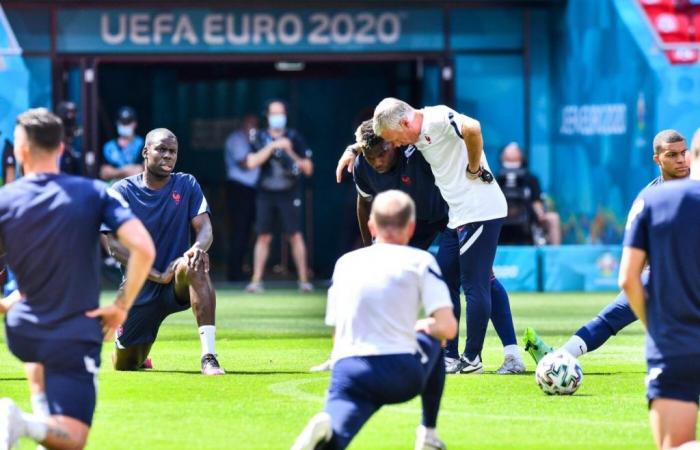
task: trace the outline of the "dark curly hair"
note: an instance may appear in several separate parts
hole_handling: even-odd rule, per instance
[[[368,157],[375,157],[380,154],[385,150],[384,145],[385,141],[379,136],[374,133],[373,128],[373,122],[371,119],[363,122],[358,128],[355,133],[356,141],[360,146],[360,151]]]

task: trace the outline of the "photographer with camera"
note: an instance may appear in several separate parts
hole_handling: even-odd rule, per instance
[[[298,275],[299,291],[308,292],[314,290],[308,279],[306,246],[301,231],[302,202],[301,197],[301,176],[310,177],[313,172],[312,153],[302,136],[295,130],[287,128],[287,108],[284,102],[276,99],[267,103],[266,114],[269,127],[256,133],[252,143],[253,151],[246,158],[246,166],[250,169],[261,167],[256,204],[256,227],[257,237],[254,252],[254,263],[252,280],[245,289],[249,293],[259,293],[264,291],[262,280],[272,238],[278,222],[281,226],[281,230],[289,240]]]
[[[558,213],[546,210],[539,181],[535,175],[530,172],[522,151],[516,142],[512,142],[504,147],[501,156],[501,162],[502,168],[497,178],[498,183],[503,191],[508,205],[508,214],[504,222],[500,237],[499,244],[542,245],[559,245],[561,241],[561,234],[560,219]]]
[[[57,116],[61,119],[64,129],[64,136],[63,138],[64,150],[60,158],[60,171],[72,175],[81,175],[83,171],[82,169],[81,154],[80,150],[76,145],[75,140],[82,134],[82,130],[77,124],[77,107],[75,103],[71,101],[62,101],[57,104],[55,112]]]

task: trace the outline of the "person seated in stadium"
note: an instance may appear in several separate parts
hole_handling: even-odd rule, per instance
[[[104,163],[100,169],[100,178],[107,181],[116,181],[142,172],[143,169],[141,153],[144,147],[144,141],[142,137],[136,134],[137,122],[137,116],[135,110],[128,106],[122,106],[118,112],[116,125],[118,136],[104,144],[103,149],[103,155]]]
[[[536,176],[529,171],[522,151],[516,142],[512,142],[503,149],[501,156],[502,169],[497,178],[506,198],[508,206],[508,214],[502,229],[499,244],[522,244],[526,245],[539,244],[559,245],[561,241],[560,219],[558,213],[546,211],[539,182]]]

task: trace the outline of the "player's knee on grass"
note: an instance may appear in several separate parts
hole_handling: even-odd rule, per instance
[[[113,357],[113,365],[115,370],[120,371],[133,371],[141,369],[143,366],[144,362],[148,356],[152,344],[142,344],[140,345],[136,345],[125,348],[116,348]]]

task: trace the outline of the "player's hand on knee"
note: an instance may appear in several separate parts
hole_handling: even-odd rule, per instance
[[[207,253],[202,249],[195,245],[191,248],[185,253],[185,257],[187,261],[187,265],[190,269],[195,271],[199,271],[203,270],[205,273],[209,273],[209,257]]]
[[[340,183],[342,179],[342,174],[344,169],[347,169],[347,172],[351,174],[353,170],[355,158],[356,158],[354,151],[356,144],[348,146],[341,156],[338,162],[336,170],[336,179],[337,183]]]
[[[104,341],[111,341],[114,337],[115,332],[123,323],[126,320],[128,311],[123,307],[113,303],[114,304],[102,307],[86,312],[87,317],[100,319],[102,324],[102,330]]]

